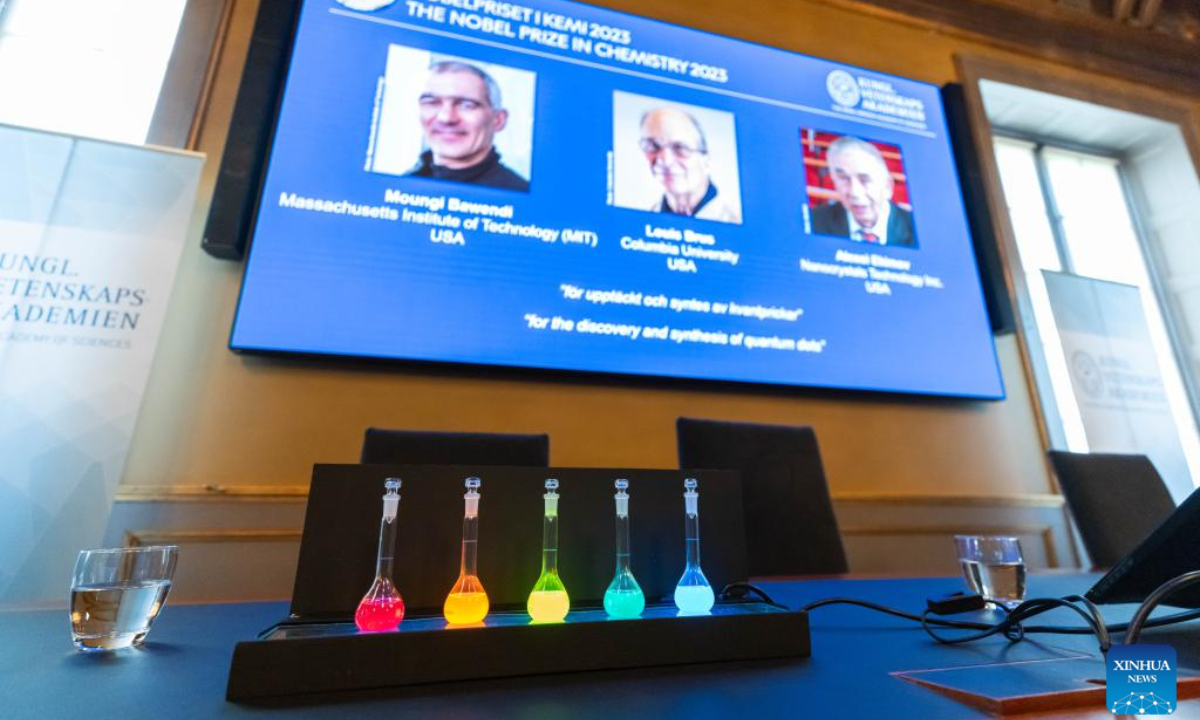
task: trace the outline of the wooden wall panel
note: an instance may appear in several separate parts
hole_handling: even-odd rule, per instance
[[[367,425],[431,429],[551,433],[553,464],[670,467],[675,464],[674,419],[680,415],[815,426],[821,443],[833,493],[888,493],[913,496],[1026,496],[1053,493],[1018,346],[1013,336],[998,338],[998,351],[1009,399],[991,403],[783,389],[541,377],[537,375],[239,356],[226,348],[244,265],[204,256],[198,245],[257,6],[256,0],[236,0],[203,123],[199,149],[209,154],[199,204],[123,479],[124,488],[220,485],[232,488],[305,485],[312,462],[353,462]],[[1002,49],[1009,44],[848,0],[763,0],[751,4],[716,0],[602,0],[599,5],[939,84],[957,79],[953,56],[964,51],[1022,61],[1022,56]],[[198,517],[202,503],[171,502],[160,527],[253,529],[252,524],[214,525],[215,517]],[[114,532],[156,529],[140,517],[114,514]],[[851,540],[861,557],[872,557],[871,540]],[[1071,565],[1074,555],[1060,549],[1058,562]],[[892,513],[901,519],[913,513],[908,509]],[[267,554],[252,562],[276,562]]]
[[[285,600],[290,598],[304,513],[306,488],[295,487],[243,495],[214,495],[194,486],[166,489],[133,488],[118,495],[107,545],[178,544],[181,556],[171,597],[177,602],[203,602],[225,600]],[[863,493],[834,496],[835,510],[840,522],[852,574],[911,574],[957,577],[958,569],[953,542],[954,534],[999,534],[1019,536],[1031,570],[1074,565],[1061,497],[1053,495],[951,497]],[[413,551],[408,545],[397,551]]]
[[[185,255],[125,474],[126,484],[286,484],[303,482],[313,461],[353,461],[365,426],[551,433],[553,462],[560,465],[625,465],[667,467],[675,464],[673,422],[678,415],[814,425],[818,431],[835,491],[888,487],[921,492],[1042,493],[1051,488],[1016,345],[1007,337],[999,339],[999,354],[1010,399],[996,403],[899,398],[876,395],[628,381],[540,378],[535,375],[422,369],[400,366],[236,356],[226,348],[243,266],[205,256],[198,248],[203,216],[199,214]],[[611,2],[612,7],[934,82],[954,79],[953,53],[958,45],[915,28],[814,3],[771,0],[743,7],[707,0],[686,4],[658,0],[642,3]],[[210,158],[219,158],[256,7],[252,0],[237,1],[200,145]],[[206,209],[216,167],[208,165],[199,208]]]

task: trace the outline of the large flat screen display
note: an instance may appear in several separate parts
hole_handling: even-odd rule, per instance
[[[238,350],[327,354],[991,398],[1004,395],[938,91],[935,86],[561,0],[307,0],[301,10],[254,227],[251,251],[231,343]]]

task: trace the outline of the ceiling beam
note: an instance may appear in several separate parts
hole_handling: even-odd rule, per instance
[[[1133,15],[1133,11],[1137,0],[1115,0],[1112,11],[1114,19],[1119,22],[1128,22]]]
[[[1154,23],[1161,8],[1161,0],[1142,0],[1133,24],[1140,27],[1150,27]]]

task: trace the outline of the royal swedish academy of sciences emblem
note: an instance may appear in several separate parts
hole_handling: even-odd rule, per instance
[[[397,0],[334,0],[338,3],[352,10],[364,12],[372,12],[389,6],[395,3]]]
[[[829,72],[826,82],[827,91],[836,104],[846,107],[852,107],[857,105],[861,98],[860,90],[857,81],[850,73],[840,69]]]
[[[1075,352],[1071,358],[1071,369],[1080,386],[1087,395],[1093,398],[1100,398],[1104,392],[1104,383],[1103,374],[1098,363],[1090,353],[1081,350]]]

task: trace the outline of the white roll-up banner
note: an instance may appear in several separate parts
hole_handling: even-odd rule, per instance
[[[1177,502],[1181,502],[1194,488],[1179,433],[1170,406],[1138,287],[1075,275],[1043,271],[1056,324],[1090,451],[1145,454],[1150,458]]]
[[[200,154],[111,143],[0,125],[0,606],[56,605],[66,602],[75,555],[80,548],[96,546],[102,539],[131,439],[193,209],[203,158]]]

